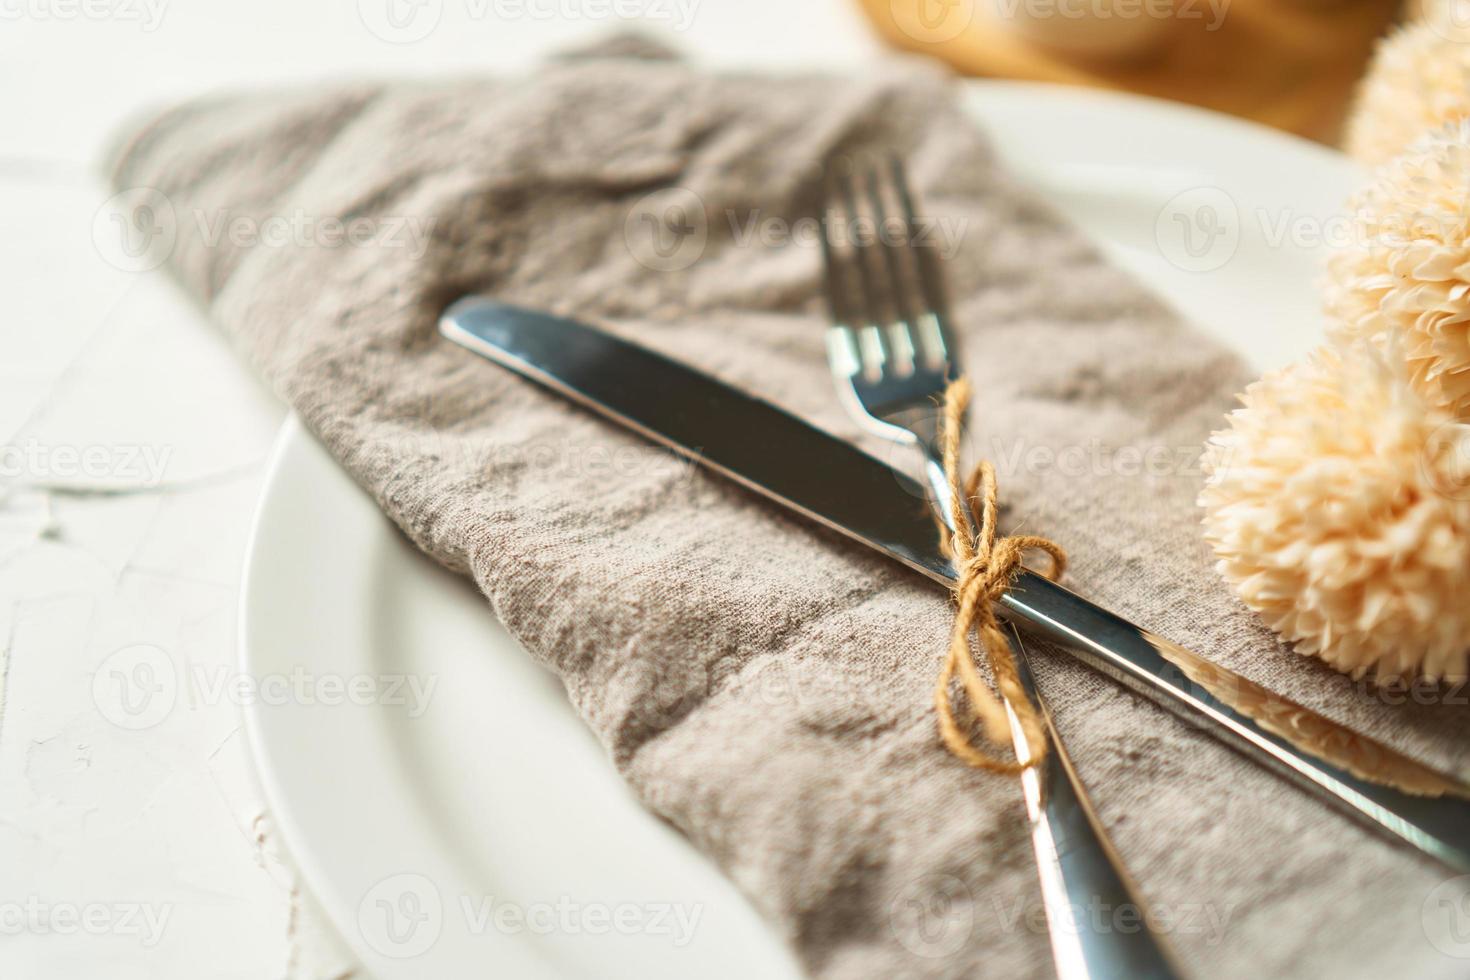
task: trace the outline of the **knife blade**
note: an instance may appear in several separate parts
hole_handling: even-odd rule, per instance
[[[920,484],[862,451],[767,402],[662,355],[580,322],[479,297],[466,297],[449,308],[439,322],[443,336],[782,505],[885,554],[946,587],[954,586],[955,569],[940,550],[940,538]],[[1003,611],[1104,673],[1332,803],[1457,870],[1470,873],[1470,786],[1457,777],[1439,772],[1141,628],[1038,575],[1024,571],[1002,599]]]

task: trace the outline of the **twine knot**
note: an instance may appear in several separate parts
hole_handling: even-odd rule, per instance
[[[950,752],[971,766],[992,772],[1017,774],[1042,762],[1049,748],[1040,715],[1021,684],[1011,645],[997,618],[995,606],[1022,568],[1026,551],[1042,551],[1051,559],[1044,576],[1056,581],[1067,564],[1064,549],[1048,539],[1031,534],[997,538],[997,485],[993,465],[983,460],[963,481],[960,474],[960,434],[970,398],[970,384],[963,378],[951,383],[945,394],[941,448],[955,528],[952,534],[946,529],[946,547],[958,573],[953,595],[957,608],[945,660],[934,691],[940,735]],[[1031,748],[1027,761],[1011,761],[977,747],[971,733],[976,721],[989,741],[1003,744],[1011,739],[1006,707],[982,678],[970,645],[970,633],[976,633],[999,692],[1014,713]],[[969,710],[958,707],[950,686],[957,674]]]

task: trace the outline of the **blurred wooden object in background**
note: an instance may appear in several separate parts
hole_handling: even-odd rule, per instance
[[[858,0],[882,36],[895,47],[935,56],[964,74],[1077,84],[1125,90],[1187,102],[1248,118],[1323,142],[1336,143],[1358,81],[1363,74],[1377,38],[1391,25],[1399,8],[1398,0]]]

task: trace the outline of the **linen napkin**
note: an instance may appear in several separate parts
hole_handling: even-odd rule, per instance
[[[930,696],[953,609],[932,583],[658,450],[437,336],[436,317],[469,291],[583,317],[757,393],[902,466],[905,453],[866,441],[838,407],[824,361],[819,248],[800,223],[819,214],[826,170],[856,152],[896,151],[907,159],[946,262],[966,366],[978,390],[969,454],[996,462],[1008,528],[1050,535],[1072,554],[1071,587],[1274,688],[1446,767],[1463,769],[1463,707],[1391,703],[1278,646],[1216,579],[1197,530],[1198,449],[1248,377],[1234,356],[1185,326],[998,167],[948,76],[914,63],[881,64],[852,77],[709,74],[637,42],[622,40],[550,61],[530,76],[364,84],[210,99],[176,109],[126,135],[113,165],[118,188],[145,188],[165,229],[169,267],[394,522],[425,552],[474,580],[524,648],[558,672],[572,701],[641,799],[718,862],[818,978],[1043,977],[1052,971],[1019,790],[1013,781],[971,771],[943,751],[936,734]],[[1105,821],[1182,958],[1203,977],[1458,975],[1464,968],[1428,941],[1424,916],[1443,869],[1376,836],[1059,652],[1038,646],[1038,680]],[[1127,910],[1089,909],[1103,928],[1130,928]]]

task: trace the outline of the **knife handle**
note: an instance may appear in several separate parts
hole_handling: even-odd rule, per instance
[[[1041,716],[1051,750],[1043,764],[1025,770],[1021,776],[1053,955],[1060,980],[1108,980],[1125,977],[1140,980],[1175,980],[1180,974],[1160,937],[1153,931],[1148,907],[1142,903],[1089,800],[1043,701],[1038,696],[1019,635],[1010,640],[1020,681]],[[1009,701],[1005,704],[1017,760],[1025,763],[1035,754]]]
[[[1087,663],[1194,724],[1204,723],[1245,755],[1285,775],[1359,817],[1393,833],[1461,872],[1470,872],[1470,788],[1464,781],[1437,771],[1143,629],[1034,573],[1024,571],[1000,602],[1011,619],[1022,619]]]

